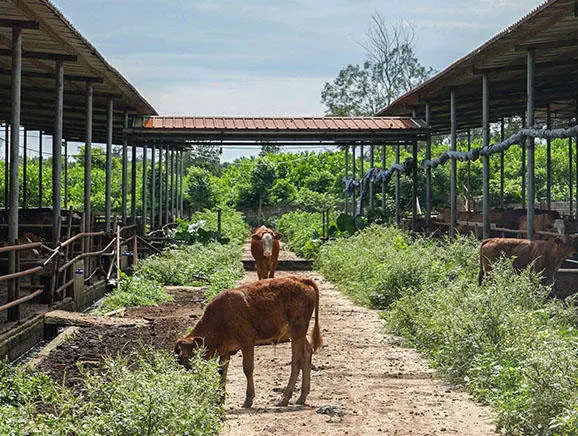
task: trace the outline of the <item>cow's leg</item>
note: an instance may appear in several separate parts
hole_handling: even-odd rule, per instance
[[[226,387],[227,375],[230,359],[230,355],[220,356],[219,360],[220,366],[219,370],[220,378],[220,386],[222,390],[222,396],[221,401],[224,402],[226,394]]]
[[[257,263],[256,266],[258,278],[258,280],[262,280],[267,278],[267,270],[261,265]]]
[[[243,361],[243,370],[245,375],[247,379],[247,383],[246,398],[243,407],[245,408],[249,408],[252,406],[255,395],[254,382],[253,376],[254,364],[254,346],[252,345],[242,349]]]
[[[302,374],[302,382],[301,393],[297,401],[297,404],[305,404],[308,395],[310,391],[310,382],[312,359],[313,349],[307,338],[303,342],[303,351]]]
[[[289,381],[284,391],[282,399],[278,406],[287,406],[291,397],[292,397],[300,370],[302,366],[303,354],[303,347],[302,343],[306,338],[295,339],[293,336],[291,339],[292,351],[291,372],[290,376]]]

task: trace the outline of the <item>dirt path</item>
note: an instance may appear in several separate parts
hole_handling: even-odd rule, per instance
[[[275,434],[415,434],[419,435],[446,434],[476,435],[494,433],[490,410],[474,403],[467,394],[455,390],[437,379],[435,373],[415,351],[401,347],[395,338],[384,334],[383,324],[377,312],[357,306],[320,276],[313,273],[295,273],[312,277],[319,283],[321,292],[320,315],[325,347],[313,357],[312,390],[306,406],[295,406],[296,393],[290,406],[285,408],[276,407],[290,372],[290,344],[257,347],[255,355],[255,372],[256,396],[253,409],[242,409],[245,392],[245,379],[242,369],[240,355],[234,356],[230,364],[226,406],[227,415],[222,433],[234,435]],[[247,273],[245,281],[256,281],[255,273]],[[292,272],[280,272],[279,277]]]

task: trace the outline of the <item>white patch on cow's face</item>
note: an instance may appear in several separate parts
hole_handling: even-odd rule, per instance
[[[265,257],[269,257],[272,255],[274,236],[270,233],[265,233],[262,237],[263,250],[263,254]]]

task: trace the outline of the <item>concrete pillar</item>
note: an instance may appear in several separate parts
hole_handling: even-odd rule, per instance
[[[150,222],[150,228],[152,232],[155,228],[156,196],[156,170],[155,166],[156,166],[155,162],[156,158],[156,142],[152,142],[151,166],[151,217]]]
[[[39,130],[39,158],[38,181],[38,194],[39,196],[38,207],[42,209],[43,203],[43,131]]]
[[[142,144],[143,158],[142,181],[142,216],[143,228],[146,234],[146,225],[148,214],[148,195],[147,176],[147,172],[148,158],[147,153],[148,151],[146,142]]]
[[[369,206],[371,211],[373,211],[375,207],[374,200],[374,183],[370,181],[369,186]],[[375,147],[372,143],[372,145],[370,145],[370,168],[373,169],[375,165]]]
[[[122,157],[121,195],[121,207],[122,223],[125,224],[127,223],[127,218],[128,210],[127,206],[128,200],[128,138],[127,134],[124,130],[128,128],[128,114],[125,113],[123,124],[123,136]]]
[[[159,227],[162,228],[164,222],[163,203],[164,190],[163,169],[163,145],[162,142],[159,146]]]
[[[28,129],[24,126],[23,133],[23,166],[22,189],[22,208],[27,210],[28,206],[28,173],[27,169],[28,165]]]
[[[164,183],[165,189],[164,196],[165,202],[164,206],[165,216],[165,223],[169,224],[170,220],[170,199],[169,194],[170,174],[169,176],[170,168],[170,152],[169,145],[167,142],[166,146],[165,159],[165,173],[164,171],[165,179]]]
[[[505,154],[503,150],[500,154],[500,208],[503,209],[504,207],[505,179]],[[505,140],[505,125],[504,118],[502,118],[500,128],[500,140],[501,142]]]
[[[344,157],[345,169],[345,178],[348,179],[349,173],[349,147],[347,146],[344,151],[345,155]],[[344,198],[345,204],[344,202],[345,210],[345,214],[349,213],[349,196],[346,192]]]
[[[426,197],[425,214],[426,224],[429,229],[431,223],[432,201],[432,172],[431,167],[427,166],[426,169]],[[429,132],[426,139],[426,145],[425,160],[431,160],[431,148],[432,140]],[[431,127],[431,107],[430,103],[426,103],[425,108],[425,119],[427,127]]]
[[[56,60],[56,100],[55,123],[54,134],[52,138],[52,194],[53,224],[53,233],[52,238],[53,246],[57,246],[60,242],[60,233],[58,223],[60,219],[61,213],[62,159],[63,121],[64,87],[64,63],[60,60]]]
[[[527,211],[528,238],[533,240],[535,236],[534,228],[535,206],[535,166],[534,143],[534,138],[528,137],[526,142],[527,146],[527,160],[528,182],[527,200],[528,204]],[[535,78],[535,54],[534,50],[528,50],[527,57],[527,125],[530,129],[534,126],[535,92],[535,88],[534,84]]]
[[[382,195],[381,206],[384,213],[386,209],[386,186],[385,182],[382,182],[381,187]],[[386,151],[387,153],[386,145],[382,145],[382,150],[381,164],[383,171],[387,171],[386,164]]]
[[[9,244],[16,244],[18,239],[19,229],[19,182],[18,178],[19,168],[20,125],[21,105],[22,53],[22,29],[16,26],[12,31],[12,59],[11,82],[11,130],[10,153],[10,187],[8,241]],[[14,301],[20,297],[19,285],[17,280],[10,280],[8,283],[8,301]],[[10,252],[9,257],[8,273],[12,273],[16,272],[18,268],[17,261],[17,256],[15,252]],[[20,307],[16,306],[8,310],[7,315],[8,321],[16,321],[20,319]]]
[[[137,213],[136,209],[137,203],[137,146],[136,142],[132,142],[131,167],[131,223],[136,225],[137,219]]]
[[[400,194],[401,184],[401,175],[399,171],[395,171],[395,213],[396,225],[399,227],[401,223]],[[395,152],[395,163],[398,164],[400,163],[400,144],[397,142]]]
[[[457,223],[457,166],[455,158],[451,158],[450,192],[450,200],[451,216],[449,233],[451,237],[455,236]],[[455,152],[457,145],[457,129],[456,106],[456,96],[455,91],[453,88],[450,92],[450,122],[451,126],[450,143],[450,149]]]
[[[546,165],[546,197],[547,209],[551,211],[551,199],[552,177],[552,171],[551,148],[551,139],[547,137],[546,144],[547,148]],[[552,127],[551,111],[550,104],[548,104],[547,109],[547,128],[549,131]]]
[[[107,131],[106,154],[106,165],[105,198],[105,231],[110,234],[111,231],[112,193],[112,146],[113,136],[114,114],[114,102],[112,98],[110,98],[108,104]]]
[[[91,232],[92,215],[91,214],[91,186],[92,180],[91,176],[92,144],[93,103],[93,87],[91,83],[87,83],[86,88],[86,130],[85,137],[84,184],[84,211],[86,218],[84,232]]]
[[[490,215],[489,194],[490,165],[489,156],[486,154],[482,157],[483,161],[483,238],[486,239],[490,237]],[[483,84],[482,88],[483,100],[482,116],[483,120],[483,147],[488,147],[490,144],[490,122],[489,118],[490,114],[489,97],[489,82],[488,75],[486,72],[483,76]]]

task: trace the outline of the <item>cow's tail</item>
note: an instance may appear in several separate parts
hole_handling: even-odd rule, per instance
[[[314,322],[314,326],[311,339],[312,339],[312,346],[314,352],[318,350],[323,344],[319,321],[319,306],[320,296],[319,289],[315,281],[311,279],[307,279],[303,278],[305,279],[301,279],[304,283],[314,288],[316,294],[315,303],[315,310],[314,314],[315,318]]]

